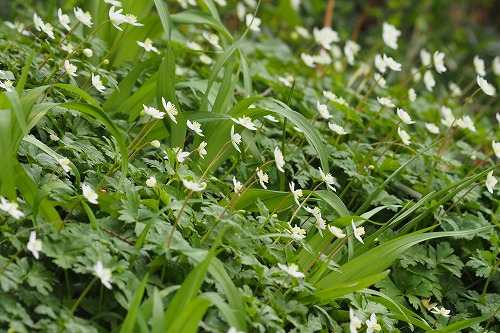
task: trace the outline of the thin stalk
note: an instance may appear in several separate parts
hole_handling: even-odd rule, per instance
[[[73,315],[75,311],[86,295],[90,290],[92,286],[98,279],[98,277],[94,277],[83,292],[82,293],[74,304],[69,313],[68,316],[63,323],[58,333],[62,333],[64,330],[66,325],[69,320]]]

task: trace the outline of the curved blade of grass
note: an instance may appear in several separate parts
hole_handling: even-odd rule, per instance
[[[176,333],[180,332],[187,333],[194,333],[198,332],[199,323],[203,317],[208,308],[211,304],[211,300],[200,298],[192,300],[182,309],[183,311],[170,322],[167,321],[168,328],[166,333]]]
[[[172,22],[180,24],[204,24],[208,25],[222,34],[230,41],[233,39],[230,33],[224,25],[218,20],[211,15],[199,10],[192,9],[173,14],[170,17]]]
[[[23,90],[25,86],[29,72],[31,68],[32,61],[34,57],[35,53],[35,50],[33,49],[30,54],[27,60],[22,72],[17,81],[15,89],[19,97],[23,95]]]
[[[10,201],[16,199],[16,187],[14,175],[14,163],[15,157],[13,151],[11,124],[11,110],[0,109],[0,171],[0,195],[7,197]]]
[[[490,317],[486,315],[484,316],[466,319],[460,321],[439,329],[435,330],[429,330],[430,332],[437,333],[452,333],[459,332],[464,329],[469,328],[486,320],[490,318]]]
[[[135,332],[135,326],[137,318],[137,315],[140,310],[140,305],[144,294],[145,288],[150,274],[146,274],[143,279],[139,288],[136,292],[121,328],[119,333],[131,333]]]
[[[15,121],[12,122],[11,127],[12,125],[11,133],[13,145],[12,146],[14,155],[17,151],[20,140],[25,136],[28,132],[26,121],[26,117],[23,111],[21,101],[16,91],[5,91],[4,93],[10,103],[11,107],[11,111],[14,115]]]
[[[166,330],[166,325],[164,316],[163,301],[159,290],[155,287],[153,291],[153,295],[152,316],[152,321],[153,325],[152,326],[151,333],[164,333]]]
[[[332,207],[341,217],[348,216],[350,215],[350,213],[346,206],[344,204],[342,200],[334,193],[330,191],[324,190],[314,191],[313,195],[320,198]]]

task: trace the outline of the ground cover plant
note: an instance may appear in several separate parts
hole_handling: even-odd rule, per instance
[[[498,98],[500,75],[498,27],[484,22],[496,5],[485,1],[480,7],[453,1],[428,2],[324,1],[126,0],[58,1],[3,1],[0,46],[0,328],[10,332],[500,332],[499,209],[495,174],[500,156]]]

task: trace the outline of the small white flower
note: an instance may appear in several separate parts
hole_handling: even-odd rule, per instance
[[[145,49],[146,52],[148,52],[152,51],[159,54],[160,53],[157,48],[153,46],[153,43],[151,39],[150,38],[146,38],[144,42],[137,41],[137,44]]]
[[[294,81],[295,80],[293,76],[289,75],[286,77],[278,77],[278,81],[283,84],[283,85],[287,87],[291,87]]]
[[[478,75],[482,76],[482,77],[486,76],[485,65],[484,60],[480,58],[476,55],[473,60],[473,63],[476,71]]]
[[[291,190],[294,197],[295,202],[300,206],[299,198],[303,196],[303,194],[302,189],[299,189],[295,190],[295,185],[293,181],[292,180],[289,184],[290,190]]]
[[[243,186],[239,181],[238,182],[234,176],[233,179],[233,188],[236,194],[241,195],[241,193]]]
[[[330,129],[339,135],[345,135],[349,133],[345,131],[343,127],[335,123],[329,123],[328,125]]]
[[[405,145],[409,145],[411,144],[410,139],[411,138],[407,132],[403,130],[399,127],[398,128],[398,133],[400,137]]]
[[[15,30],[19,33],[25,36],[29,36],[32,34],[27,30],[25,30],[25,25],[21,23],[16,21],[17,22],[12,23],[8,21],[4,21],[4,24],[8,26],[10,28]]]
[[[219,43],[220,39],[218,35],[216,34],[210,34],[206,32],[203,32],[203,37],[213,46],[218,49],[222,49],[222,48]]]
[[[43,26],[45,25],[42,19],[35,13],[34,12],[33,17],[34,25],[36,30],[38,31],[42,31]]]
[[[331,190],[336,191],[335,187],[332,185],[335,185],[335,180],[333,176],[329,173],[325,174],[320,167],[319,169],[322,180],[326,183],[327,187]]]
[[[313,34],[315,41],[325,49],[330,50],[331,50],[331,45],[333,42],[337,42],[340,40],[337,32],[333,30],[329,27],[323,27],[322,29],[314,28],[313,30]]]
[[[496,94],[495,88],[482,77],[478,75],[477,78],[477,82],[478,84],[485,94],[492,96]]]
[[[380,54],[376,54],[374,58],[374,62],[375,66],[380,73],[384,73],[385,72],[387,68],[387,64],[386,63]]]
[[[415,90],[412,88],[411,87],[408,91],[408,96],[410,101],[413,102],[416,100],[417,96]]]
[[[430,71],[426,71],[423,78],[426,89],[432,92],[433,88],[436,84],[436,83],[432,74]]]
[[[362,243],[364,243],[361,237],[361,236],[365,234],[365,232],[364,227],[360,227],[356,228],[356,226],[353,220],[352,221],[352,227],[354,231],[353,232],[356,239]]]
[[[100,75],[95,75],[95,77],[93,72],[92,75],[92,83],[95,88],[100,92],[104,92],[105,88],[105,87],[102,82],[100,78]]]
[[[36,231],[31,231],[29,239],[29,241],[27,244],[27,249],[33,254],[36,259],[39,259],[39,252],[43,251],[42,250],[42,241],[37,239],[36,236]]]
[[[213,1],[219,5],[219,6],[224,7],[228,4],[227,3],[226,0],[215,0]],[[235,333],[237,333],[236,331]]]
[[[60,7],[58,10],[58,18],[61,25],[67,30],[71,30],[70,25],[69,27],[70,21],[70,19],[68,15],[62,13],[62,9]]]
[[[83,54],[87,57],[92,57],[93,55],[93,51],[90,49],[88,48],[86,48],[83,50]]]
[[[493,171],[492,171],[488,173],[487,178],[485,183],[488,191],[492,194],[493,194],[493,190],[494,186],[498,183],[498,181],[493,175]]]
[[[186,43],[187,47],[191,49],[196,51],[200,51],[204,49],[201,46],[195,42],[192,42],[190,41]]]
[[[152,140],[150,144],[155,148],[159,148],[160,146],[161,145],[159,140]]]
[[[259,180],[260,185],[265,189],[267,189],[267,186],[264,184],[269,182],[269,178],[267,174],[265,173],[260,169],[257,171],[257,175]]]
[[[245,21],[248,28],[253,31],[261,31],[260,27],[261,21],[261,19],[253,16],[253,14],[249,13],[245,15]]]
[[[383,54],[383,59],[385,63],[391,70],[396,71],[401,71],[401,64],[397,62],[391,57],[389,57],[385,54]]]
[[[306,65],[306,66],[314,68],[316,67],[314,57],[308,54],[302,53],[301,54],[301,58]]]
[[[290,223],[288,223],[290,230],[290,232],[294,238],[300,240],[305,238],[306,236],[306,230],[301,228],[300,227],[296,225],[293,227],[291,227]]]
[[[355,57],[358,53],[360,49],[360,45],[355,42],[351,40],[347,40],[344,47],[344,52],[346,56],[347,60],[347,62],[351,65],[355,64],[354,63]]]
[[[384,22],[383,25],[383,29],[382,36],[385,44],[391,48],[394,49],[398,49],[397,40],[400,35],[401,35],[401,31],[397,29],[392,25],[388,23]]]
[[[439,307],[434,307],[432,311],[431,309],[431,313],[432,313],[444,316],[445,317],[450,317],[450,314],[449,314],[451,311],[444,308],[445,307],[437,308]]]
[[[212,58],[211,58],[205,54],[201,54],[199,57],[200,61],[204,64],[209,65],[213,63],[213,62]]]
[[[431,123],[425,123],[425,125],[428,131],[433,134],[439,134],[440,130],[439,129],[435,124]]]
[[[198,148],[198,152],[201,158],[203,159],[207,153],[206,149],[204,148],[207,146],[207,142],[203,141],[202,141],[199,146]]]
[[[359,328],[361,328],[362,323],[360,319],[355,315],[353,309],[351,308],[349,309],[350,321],[350,333],[357,333]]]
[[[87,11],[88,12],[83,12],[82,8],[76,7],[75,6],[74,11],[75,15],[78,20],[83,24],[89,27],[91,27],[93,23],[91,22],[92,18],[90,13]]]
[[[19,205],[15,202],[10,202],[5,198],[1,196],[0,197],[0,209],[6,212],[14,218],[19,219],[25,215],[22,211],[18,209]]]
[[[182,180],[184,186],[188,189],[194,192],[197,192],[205,190],[207,185],[205,182],[200,183],[193,181],[185,179]]]
[[[6,90],[7,91],[13,91],[13,84],[10,80],[6,80],[3,82],[0,81],[0,88],[2,88]]]
[[[500,56],[496,56],[493,60],[492,65],[492,70],[495,75],[500,76]]]
[[[305,28],[301,26],[296,26],[295,29],[297,33],[301,36],[306,39],[309,39],[311,36],[308,30]]]
[[[163,119],[165,113],[158,110],[158,109],[151,107],[149,107],[143,104],[143,106],[145,114],[151,116],[152,118],[159,119]]]
[[[79,76],[76,74],[77,68],[77,67],[70,63],[69,60],[65,60],[64,66],[67,73],[72,76]]]
[[[50,23],[46,23],[42,28],[43,32],[47,34],[49,38],[54,39],[55,37],[55,36],[53,32],[53,27]]]
[[[69,165],[70,164],[70,160],[67,158],[62,158],[57,160],[60,165],[65,172],[69,172],[71,169]]]
[[[98,204],[97,199],[98,199],[98,195],[93,189],[90,185],[86,184],[82,184],[82,191],[83,195],[89,202],[94,204]]]
[[[128,24],[135,26],[145,26],[141,23],[137,22],[137,17],[135,15],[131,14],[126,14],[125,17],[126,21],[124,21]]]
[[[155,177],[151,176],[153,177],[148,178],[146,181],[146,185],[149,187],[155,187],[157,185],[157,181]]]
[[[253,131],[257,130],[257,129],[252,121],[252,119],[246,116],[244,116],[236,119],[235,118],[231,118],[232,121],[238,124],[243,126],[248,129]]]
[[[176,159],[177,159],[179,163],[181,163],[188,157],[190,153],[182,151],[182,149],[178,147],[176,147],[172,149],[176,155]]]
[[[496,143],[494,139],[492,142],[492,147],[496,156],[499,158],[500,158],[500,142]]]
[[[422,77],[422,76],[419,70],[415,68],[412,68],[411,71],[414,83],[415,82],[420,82],[420,81]]]
[[[462,91],[458,85],[453,82],[449,82],[449,86],[451,94],[454,97],[460,96],[462,93]]]
[[[473,121],[470,116],[466,115],[467,116],[462,117],[462,120],[466,128],[473,132],[476,132],[476,129]]]
[[[420,54],[420,58],[423,66],[429,66],[431,63],[431,54],[424,49],[421,49]]]
[[[404,109],[397,108],[397,114],[400,119],[405,123],[408,124],[412,124],[416,122],[414,121],[412,121],[411,118],[407,112],[403,110]]]
[[[323,48],[319,53],[318,55],[313,56],[314,62],[318,64],[327,65],[331,64],[332,60],[330,56],[328,54]]]
[[[121,29],[120,24],[124,23],[126,20],[126,16],[120,13],[124,10],[122,9],[118,9],[120,10],[115,11],[115,6],[112,6],[109,10],[109,18],[114,27],[121,31],[122,31],[122,27]]]
[[[389,98],[383,97],[377,97],[377,101],[383,106],[389,107],[390,108],[394,108],[396,106]]]
[[[372,333],[375,331],[381,331],[381,325],[377,323],[377,319],[375,313],[372,313],[369,320],[366,320],[367,330],[366,328],[366,333]]]
[[[280,172],[285,172],[283,168],[285,164],[285,163],[284,157],[278,146],[276,146],[274,151],[274,155],[277,167]]]
[[[237,151],[241,153],[241,151],[238,145],[241,143],[241,136],[239,133],[235,133],[234,130],[234,125],[232,125],[231,130],[231,142],[233,146],[234,146]]]
[[[275,117],[271,115],[266,115],[268,116],[264,116],[264,118],[272,122],[277,123],[279,122]]]
[[[434,65],[437,72],[441,74],[442,73],[446,71],[446,68],[444,64],[444,60],[445,54],[441,52],[437,51],[433,54]]]
[[[332,225],[328,226],[329,231],[336,237],[339,238],[343,238],[347,235],[341,229],[335,226],[330,226]]]
[[[163,96],[162,99],[162,104],[166,112],[169,116],[172,121],[176,124],[177,124],[177,121],[175,117],[178,113],[178,112],[174,104],[169,101],[168,104],[164,98]]]
[[[98,261],[93,267],[96,275],[101,281],[102,284],[109,289],[112,289],[112,286],[110,282],[111,280],[112,275],[112,271],[108,268],[104,268],[102,262]]]
[[[70,43],[68,43],[66,44],[62,46],[61,45],[61,49],[69,53],[72,53],[74,49],[73,45]]]
[[[301,272],[298,271],[298,267],[299,268],[296,264],[292,264],[289,266],[284,265],[282,264],[278,264],[279,268],[293,277],[297,278],[298,279],[305,277],[305,274]]]
[[[203,137],[204,136],[202,132],[201,125],[200,123],[195,121],[193,122],[192,122],[189,120],[187,120],[186,125],[187,123],[187,127],[193,131],[198,135]]]
[[[379,84],[377,85],[383,88],[386,88],[386,80],[384,78],[380,73],[376,72],[374,73],[374,77],[375,81]]]
[[[329,119],[333,117],[329,112],[329,111],[326,104],[321,104],[319,100],[317,102],[317,109],[321,116],[326,119]]]

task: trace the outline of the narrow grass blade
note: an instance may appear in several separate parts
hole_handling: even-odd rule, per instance
[[[126,316],[119,333],[132,333],[136,331],[135,328],[137,319],[137,315],[140,310],[140,305],[144,294],[145,288],[150,274],[146,274],[141,283],[140,287],[136,292]]]

